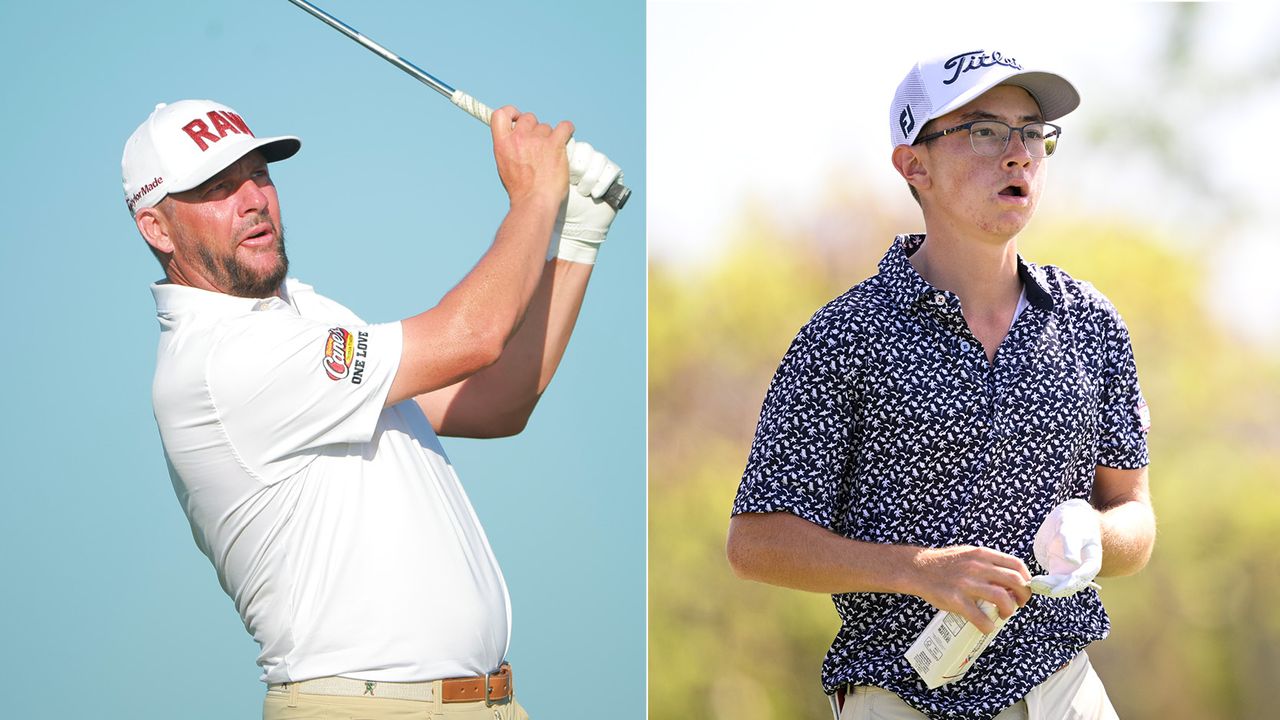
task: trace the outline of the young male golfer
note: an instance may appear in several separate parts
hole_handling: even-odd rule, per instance
[[[1116,716],[1084,649],[1107,635],[1110,625],[1092,579],[1140,571],[1150,557],[1156,529],[1148,492],[1147,411],[1139,387],[1127,329],[1113,306],[1097,290],[1056,267],[1035,265],[1018,255],[1017,237],[1033,216],[1063,130],[1053,123],[1080,103],[1076,89],[1057,74],[1026,70],[1014,56],[990,49],[952,53],[916,64],[901,83],[890,107],[891,161],[921,205],[926,233],[896,237],[873,276],[819,310],[794,340],[770,386],[733,510],[727,550],[732,566],[743,578],[832,595],[842,623],[822,666],[822,682],[840,718],[1110,718]],[[994,628],[989,607],[1010,620],[962,679],[930,690],[904,656],[938,610],[956,612],[986,632]]]

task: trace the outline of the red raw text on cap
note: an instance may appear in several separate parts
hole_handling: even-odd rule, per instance
[[[212,128],[202,119],[194,119],[181,128],[203,152],[209,148],[208,142],[217,142],[231,133],[255,136],[241,117],[232,112],[214,110],[207,113],[207,117],[212,124]]]

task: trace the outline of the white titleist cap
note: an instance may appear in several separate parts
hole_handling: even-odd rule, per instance
[[[183,100],[170,104],[161,103],[127,140],[122,157],[123,187],[127,206],[131,214],[141,209],[155,206],[168,194],[192,189],[234,163],[252,150],[260,150],[268,162],[286,159],[300,150],[300,139],[291,136],[256,138],[240,115],[227,106],[208,100]]]
[[[994,50],[974,50],[922,61],[913,67],[898,87],[890,109],[890,132],[891,146],[913,143],[925,123],[965,105],[996,85],[1007,84],[1022,87],[1037,101],[1044,121],[1052,121],[1074,110],[1080,103],[1079,94],[1065,78],[1049,72],[1024,70],[1017,60]]]

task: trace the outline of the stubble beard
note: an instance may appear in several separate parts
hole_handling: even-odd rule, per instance
[[[269,216],[263,216],[253,221],[270,223],[277,240],[274,257],[277,261],[273,269],[265,273],[259,272],[238,262],[233,249],[232,253],[221,258],[216,257],[208,245],[203,244],[199,246],[199,256],[204,269],[229,295],[247,298],[262,298],[275,295],[286,277],[288,270],[288,261],[285,249],[285,239],[282,226],[278,228]]]

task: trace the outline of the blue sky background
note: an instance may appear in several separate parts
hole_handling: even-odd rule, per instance
[[[123,142],[158,102],[210,97],[238,109],[258,135],[297,134],[305,143],[298,156],[273,166],[289,240],[292,273],[374,322],[400,319],[433,305],[482,255],[506,208],[485,128],[431,91],[283,0],[3,3],[5,100],[0,191],[6,212],[0,249],[9,356],[1,436],[6,463],[0,539],[4,552],[0,672],[16,685],[3,714],[10,717],[245,718],[261,713],[257,649],[197,548],[170,486],[149,402],[157,329],[149,284],[162,275],[124,207],[119,164]],[[441,78],[495,107],[510,102],[550,120],[572,119],[585,139],[620,163],[635,194],[611,231],[563,366],[522,437],[496,441],[445,441],[511,587],[514,617],[512,649],[519,695],[535,718],[594,718],[565,677],[607,667],[610,717],[644,716],[645,274],[644,4],[637,2],[484,3],[322,0],[320,6]]]

